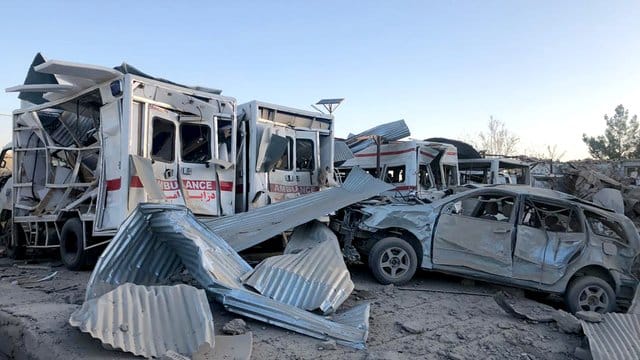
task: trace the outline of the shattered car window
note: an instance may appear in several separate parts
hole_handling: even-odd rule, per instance
[[[405,166],[396,166],[394,167],[388,167],[387,170],[385,177],[385,182],[390,183],[403,183],[405,180]]]
[[[548,203],[541,201],[533,201],[529,200],[525,203],[521,224],[527,226],[553,232],[561,232],[578,233],[583,231],[581,222],[578,213],[573,208]]]
[[[429,173],[428,166],[420,164],[422,165],[419,165],[419,183],[423,188],[428,189],[434,187]]]
[[[591,229],[596,235],[607,237],[615,240],[624,244],[628,244],[628,241],[626,237],[623,229],[621,225],[617,222],[595,213],[589,211],[585,211],[585,215]]]
[[[201,124],[190,124],[186,123],[181,125],[181,156],[183,161],[189,163],[205,163],[211,159],[211,129],[209,126]]]
[[[287,140],[288,144],[286,150],[281,157],[276,163],[274,168],[277,170],[291,170],[292,168],[292,156],[293,140],[292,138],[287,136]]]
[[[173,162],[175,158],[175,125],[170,121],[156,117],[153,117],[153,127],[152,146],[151,159],[164,162]]]
[[[465,216],[497,221],[508,222],[511,218],[513,212],[515,200],[514,196],[496,195],[480,195],[471,197],[464,198],[452,204],[450,209],[450,213]]]
[[[296,170],[315,170],[314,155],[314,144],[312,140],[306,139],[296,139]]]

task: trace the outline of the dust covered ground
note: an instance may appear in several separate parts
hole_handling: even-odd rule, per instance
[[[504,290],[516,297],[524,296],[522,290],[500,287],[436,273],[421,272],[409,283],[401,287],[379,285],[369,274],[365,266],[350,267],[357,288],[343,305],[343,309],[367,301],[371,303],[370,331],[366,350],[356,350],[341,346],[334,348],[324,345],[322,341],[253,320],[245,319],[254,336],[252,359],[418,359],[573,359],[574,349],[581,344],[581,336],[566,334],[558,330],[556,323],[533,323],[515,319],[504,312],[494,301],[491,295],[500,290]],[[43,359],[56,357],[65,359],[100,358],[134,358],[130,354],[103,349],[99,341],[67,325],[68,316],[83,302],[85,286],[91,272],[70,272],[55,260],[28,263],[0,258],[0,346],[0,359],[18,355],[12,348],[27,352],[30,357]],[[211,304],[217,334],[222,334],[222,325],[238,316],[227,312],[218,303]],[[558,308],[560,303],[550,302]],[[54,273],[50,279],[41,280]]]

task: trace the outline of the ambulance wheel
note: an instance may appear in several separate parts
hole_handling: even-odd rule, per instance
[[[60,252],[61,260],[68,269],[75,271],[84,269],[86,265],[86,252],[84,248],[83,233],[83,225],[80,219],[76,218],[71,218],[66,221],[63,226],[61,231],[60,246]]]
[[[11,224],[10,226],[11,232],[5,236],[5,245],[7,253],[10,259],[20,260],[25,259],[26,255],[25,238],[24,230],[18,225]],[[12,238],[15,237],[15,239]]]

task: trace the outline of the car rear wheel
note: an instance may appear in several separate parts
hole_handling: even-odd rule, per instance
[[[368,261],[369,268],[377,281],[383,284],[401,284],[405,283],[411,279],[415,273],[417,268],[417,256],[413,247],[406,241],[397,237],[386,237],[375,243],[369,252]]]
[[[565,294],[565,300],[571,312],[575,313],[579,311],[592,311],[600,313],[610,312],[614,310],[616,302],[615,292],[609,283],[603,279],[595,276],[584,276],[573,280],[570,284]]]

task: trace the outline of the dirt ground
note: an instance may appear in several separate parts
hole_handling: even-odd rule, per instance
[[[516,319],[507,314],[494,302],[492,295],[498,290],[506,290],[515,297],[524,297],[522,290],[500,287],[436,273],[421,272],[407,285],[400,287],[379,285],[369,274],[366,268],[357,266],[350,269],[357,289],[342,306],[342,310],[365,301],[371,302],[370,331],[366,350],[356,350],[341,346],[327,350],[321,341],[260,322],[245,319],[253,334],[253,359],[478,359],[573,359],[574,349],[581,344],[581,336],[569,335],[559,331],[555,323],[533,323]],[[56,260],[24,263],[0,257],[0,333],[0,359],[14,357],[18,352],[11,353],[11,346],[27,349],[29,358],[128,358],[134,355],[103,349],[99,341],[67,324],[68,316],[83,302],[85,286],[91,272],[72,272],[67,270]],[[222,334],[222,325],[238,316],[227,312],[218,304],[211,303],[217,335]],[[38,281],[54,273],[53,278]],[[562,304],[550,303],[556,307]]]

